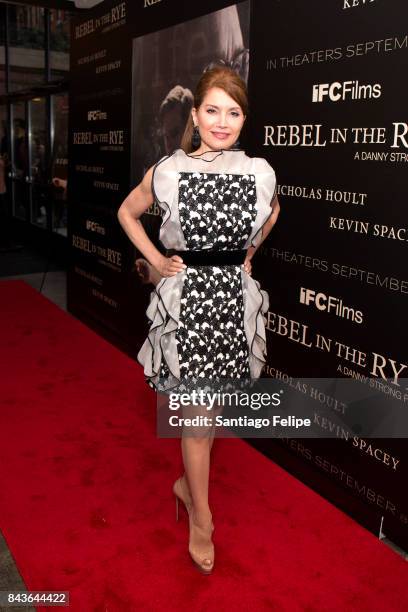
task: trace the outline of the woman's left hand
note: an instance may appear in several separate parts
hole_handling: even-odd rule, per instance
[[[250,275],[252,274],[252,266],[250,258],[247,256],[245,259],[243,266],[245,271]]]

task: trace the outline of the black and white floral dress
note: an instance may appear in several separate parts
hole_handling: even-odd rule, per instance
[[[188,265],[186,269],[172,277],[162,278],[151,295],[150,303],[146,313],[150,323],[149,334],[139,352],[138,360],[143,366],[146,379],[151,387],[162,392],[176,390],[182,381],[238,379],[258,378],[266,357],[265,316],[269,306],[269,296],[241,265]],[[241,150],[209,151],[198,156],[188,155],[178,148],[172,155],[162,158],[156,165],[153,175],[153,193],[164,214],[160,230],[160,240],[167,249],[198,251],[213,250],[229,251],[246,249],[257,245],[262,227],[272,212],[271,205],[276,193],[276,177],[273,168],[263,158],[250,158]]]

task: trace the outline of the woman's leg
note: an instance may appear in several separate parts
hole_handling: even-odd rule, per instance
[[[208,499],[209,477],[211,451],[213,446],[216,428],[215,423],[215,416],[222,413],[222,407],[217,406],[209,413],[213,419],[212,427],[208,427],[206,431],[201,431],[201,436],[197,437],[192,437],[192,433],[198,434],[197,428],[190,430],[186,436],[182,438],[182,451],[185,472],[183,476],[185,487],[190,498],[192,498],[192,494],[189,480],[194,479],[199,481],[198,502],[198,508],[208,508]],[[208,515],[208,510],[203,510],[199,513]],[[205,472],[204,476],[199,472],[205,467]],[[202,444],[193,444],[198,440],[202,440]],[[199,486],[204,479],[205,486]],[[208,445],[208,454],[205,444],[206,441]],[[183,442],[188,440],[193,442]],[[186,473],[190,471],[190,476]]]
[[[209,507],[208,494],[210,459],[210,435],[211,427],[204,425],[202,426],[184,426],[181,442],[183,460],[192,499],[192,507],[189,513],[190,534],[189,539],[189,551],[194,561],[203,572],[211,572],[214,561],[214,546],[211,539],[212,533],[212,515]],[[196,415],[206,415],[202,407],[192,409],[183,413],[190,412],[189,417]]]
[[[201,426],[194,426],[184,427],[181,442],[182,454],[186,477],[193,503],[194,515],[194,520],[199,524],[206,525],[211,519],[208,496],[210,461],[210,452],[212,444],[211,433],[211,427],[206,425]],[[207,416],[204,408],[194,406],[192,410],[184,410],[184,414],[188,419],[198,415]]]

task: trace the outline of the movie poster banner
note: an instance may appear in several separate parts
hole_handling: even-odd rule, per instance
[[[287,2],[259,0],[252,6],[249,84],[251,103],[250,152],[268,159],[277,172],[281,214],[272,236],[256,254],[256,273],[270,293],[271,301],[267,324],[268,358],[264,374],[296,386],[296,378],[310,376],[331,379],[350,377],[358,385],[376,385],[378,401],[373,409],[373,420],[387,418],[387,398],[392,397],[408,408],[408,392],[403,383],[408,371],[406,344],[408,222],[405,203],[408,151],[407,88],[400,78],[408,66],[407,31],[408,6],[401,0],[389,4],[383,1],[357,2],[313,0]],[[405,440],[343,437],[340,427],[337,440],[283,440],[280,445],[297,458],[297,474],[328,496],[349,512],[357,499],[363,504],[356,514],[365,525],[402,545],[408,545],[406,488],[408,455]],[[322,390],[321,401],[336,409],[331,391]],[[320,421],[321,429],[335,427],[334,418]],[[269,455],[282,452],[270,444]]]

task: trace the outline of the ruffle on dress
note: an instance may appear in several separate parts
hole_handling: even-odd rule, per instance
[[[163,278],[151,293],[150,300],[146,315],[150,323],[148,335],[137,356],[138,361],[144,368],[144,374],[147,380],[159,391],[165,391],[176,387],[180,380],[180,372],[176,341],[176,334],[179,324],[180,302],[185,272],[181,272],[171,277]],[[166,362],[170,373],[164,387],[161,383],[160,376],[162,359]]]
[[[163,278],[152,292],[146,314],[150,323],[148,335],[137,356],[138,361],[144,368],[144,375],[157,391],[165,392],[177,388],[180,382],[180,371],[176,340],[176,334],[179,324],[181,295],[186,272],[182,271],[171,277]],[[267,349],[265,332],[266,314],[269,308],[269,298],[268,293],[260,288],[259,282],[253,279],[245,270],[241,269],[244,311],[244,328],[248,343],[250,376],[254,379],[259,377],[266,360]],[[167,364],[170,374],[166,380],[160,378],[160,374],[162,359]]]

